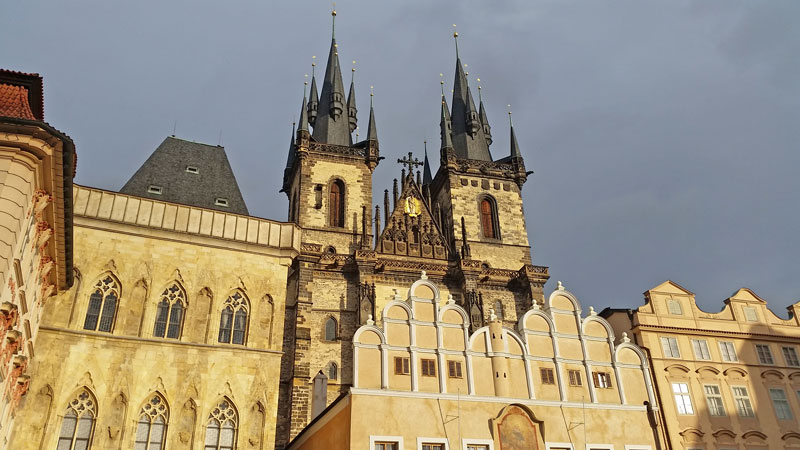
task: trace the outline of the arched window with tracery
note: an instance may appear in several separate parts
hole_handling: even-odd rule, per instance
[[[331,361],[328,365],[326,369],[326,374],[329,380],[337,380],[338,378],[338,366],[335,362]]]
[[[162,294],[157,308],[154,332],[154,337],[180,338],[186,304],[186,295],[183,289],[177,283],[173,283],[170,287],[166,288]]]
[[[485,196],[480,199],[479,209],[480,214],[482,234],[484,238],[498,239],[500,238],[496,204],[493,198]]]
[[[221,343],[228,343],[244,345],[247,333],[249,304],[246,298],[242,293],[237,291],[226,300],[222,308],[218,341]]]
[[[232,450],[236,448],[236,441],[238,425],[238,415],[234,406],[226,397],[211,411],[207,424],[204,450]]]
[[[62,423],[57,446],[57,450],[87,450],[91,448],[93,434],[97,413],[95,397],[87,389],[82,389],[70,402],[66,409]]]
[[[344,204],[345,186],[343,181],[337,179],[331,183],[329,201],[329,224],[333,227],[345,227],[345,209]]]
[[[325,323],[324,330],[324,339],[327,341],[335,341],[337,337],[337,321],[332,317],[328,317]]]
[[[89,304],[84,323],[84,329],[88,330],[97,331],[110,332],[112,329],[120,293],[119,283],[112,275],[107,274],[98,281],[94,288],[89,300]]]
[[[169,416],[169,410],[165,400],[159,393],[154,393],[148,400],[140,410],[136,433],[134,450],[163,450],[166,442],[166,433]]]

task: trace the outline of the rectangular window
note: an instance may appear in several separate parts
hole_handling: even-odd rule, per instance
[[[606,372],[593,372],[593,378],[594,386],[597,388],[609,389],[612,387],[611,382],[611,378],[610,373]]]
[[[540,372],[541,380],[542,384],[555,384],[554,377],[554,373],[553,369],[547,368],[540,368]]]
[[[721,354],[723,361],[734,362],[738,360],[734,346],[732,342],[721,341],[719,344]]]
[[[158,194],[159,195],[163,193],[163,189],[161,186],[153,185],[149,185],[148,189],[148,193],[154,194]]]
[[[569,385],[572,386],[582,386],[581,372],[578,370],[570,370],[568,371],[569,381]]]
[[[436,367],[434,359],[421,359],[422,375],[425,376],[436,376]]]
[[[765,364],[774,364],[774,360],[770,349],[768,345],[764,344],[756,344],[756,349],[758,357],[760,363]]]
[[[395,374],[402,374],[406,375],[410,373],[410,358],[406,357],[394,357],[395,365]]]
[[[422,443],[421,446],[422,450],[444,450],[444,444],[432,443]]]
[[[710,360],[710,354],[707,342],[706,340],[697,340],[693,339],[692,343],[696,359],[701,360]]]
[[[782,347],[782,351],[787,365],[789,366],[796,367],[800,366],[800,361],[797,354],[795,348],[791,347]]]
[[[743,307],[744,317],[745,315],[745,320],[750,322],[754,322],[758,321],[758,317],[757,313],[756,308],[752,307]]]
[[[709,414],[712,416],[726,416],[723,401],[719,387],[720,386],[714,385],[705,385],[704,390],[709,410]]]
[[[674,358],[680,358],[680,353],[677,342],[677,338],[663,337],[661,339],[663,354],[664,352],[665,357]]]
[[[398,450],[399,447],[397,442],[375,442],[375,446],[374,450]]]
[[[779,388],[770,388],[769,391],[770,397],[773,403],[776,415],[779,420],[792,420],[792,415],[790,406],[784,390]]]
[[[681,304],[679,300],[671,299],[667,301],[667,302],[669,314],[674,315],[683,315],[682,305]]]
[[[198,174],[199,174],[199,168],[195,166],[193,166],[189,165],[191,166],[186,166],[185,172],[186,171],[187,173]]]
[[[448,374],[450,378],[462,378],[462,367],[460,361],[448,361]]]
[[[690,415],[694,414],[691,398],[689,394],[688,384],[684,383],[672,383],[672,388],[677,408],[679,414],[686,415]]]
[[[733,396],[736,406],[737,412],[740,417],[754,417],[754,411],[752,407],[746,387],[734,386],[732,388]]]
[[[489,450],[489,446],[488,445],[478,444],[467,444],[466,447],[467,450]]]
[[[215,205],[218,206],[222,206],[226,207],[229,206],[229,203],[227,198],[216,198],[215,201]]]

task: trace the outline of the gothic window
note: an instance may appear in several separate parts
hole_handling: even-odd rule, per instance
[[[494,304],[494,310],[495,314],[497,317],[497,319],[501,321],[504,320],[504,315],[502,302],[498,300]]]
[[[119,284],[111,274],[105,276],[95,285],[93,293],[90,295],[89,304],[84,324],[84,329],[95,331],[111,332],[117,307],[120,291]]]
[[[223,399],[211,412],[207,424],[204,450],[234,450],[236,447],[236,438],[238,423],[238,415],[232,403],[227,399]]]
[[[179,338],[181,333],[186,301],[185,291],[176,283],[174,283],[163,292],[157,308],[156,319],[154,333],[155,337]]]
[[[333,317],[329,317],[325,322],[324,333],[324,339],[327,341],[335,341],[337,337],[337,322]]]
[[[140,410],[136,433],[134,450],[163,450],[166,440],[166,430],[169,417],[169,411],[165,399],[156,392]]]
[[[484,238],[499,239],[499,228],[496,204],[493,198],[485,195],[480,201],[480,213],[482,233]]]
[[[326,374],[329,380],[337,380],[338,378],[338,367],[336,363],[334,362],[330,362],[327,367],[326,370]]]
[[[343,181],[339,180],[334,180],[330,187],[329,208],[329,225],[333,227],[345,227],[345,212],[344,203],[345,187]]]
[[[228,343],[244,345],[247,332],[249,303],[241,292],[236,292],[225,301],[221,315],[219,334],[218,341],[221,343]]]
[[[85,388],[79,392],[77,396],[71,400],[65,411],[57,446],[57,450],[88,450],[91,446],[96,416],[96,403],[93,396]]]

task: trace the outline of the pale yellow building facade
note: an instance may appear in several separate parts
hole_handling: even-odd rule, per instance
[[[468,313],[451,299],[443,298],[438,286],[424,275],[384,307],[381,324],[369,323],[359,328],[354,337],[354,386],[312,421],[290,444],[289,449],[379,449],[383,450],[512,449],[662,449],[660,426],[649,366],[644,353],[625,336],[616,338],[609,324],[592,310],[586,315],[574,295],[561,286],[549,296],[541,307],[537,304],[521,317],[515,327],[505,327],[492,313],[489,324],[470,333]]]
[[[766,302],[749,289],[740,289],[724,302],[722,310],[716,313],[706,312],[697,307],[694,294],[674,282],[667,281],[645,292],[645,304],[634,310],[607,310],[602,313],[618,332],[628,332],[637,344],[646,349],[651,363],[668,440],[672,449],[702,450],[753,449],[785,449],[800,448],[800,308],[798,303],[790,306],[788,319],[782,319],[769,309]]]

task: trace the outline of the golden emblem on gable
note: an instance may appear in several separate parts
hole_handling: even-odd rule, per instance
[[[419,199],[413,196],[407,196],[405,199],[404,213],[411,217],[415,217],[421,214],[421,204]]]

